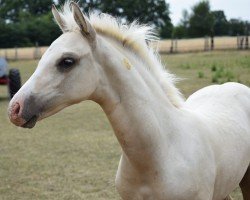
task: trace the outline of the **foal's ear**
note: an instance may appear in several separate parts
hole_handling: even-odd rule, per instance
[[[74,18],[76,22],[80,28],[81,31],[84,37],[85,37],[91,42],[95,42],[96,37],[96,33],[95,30],[90,23],[86,16],[81,12],[80,8],[76,2],[72,1],[71,0],[70,5],[72,9]]]
[[[67,31],[66,29],[66,25],[63,19],[57,9],[55,5],[53,3],[52,8],[52,13],[56,22],[62,31],[63,33]]]

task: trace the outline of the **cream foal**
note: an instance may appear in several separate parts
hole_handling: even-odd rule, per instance
[[[152,50],[146,46],[145,39],[151,39],[150,29],[133,24],[130,27],[119,25],[115,19],[106,15],[97,16],[92,14],[89,21],[82,13],[75,2],[66,2],[63,12],[58,12],[54,6],[52,10],[55,18],[63,33],[59,38],[55,40],[43,56],[35,72],[10,102],[9,109],[9,116],[11,121],[18,126],[32,128],[37,121],[47,117],[72,104],[88,99],[92,100],[100,104],[107,116],[112,126],[123,151],[116,178],[116,188],[123,199],[132,200],[146,199],[169,200],[224,200],[240,184],[245,200],[250,198],[250,89],[243,85],[235,83],[228,83],[221,85],[210,86],[196,92],[184,102],[173,83],[174,78],[164,69]]]

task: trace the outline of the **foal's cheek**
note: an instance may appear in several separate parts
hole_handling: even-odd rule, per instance
[[[82,69],[85,67],[77,66],[68,73],[66,73],[66,75],[65,79],[62,84],[63,89],[65,94],[69,94],[67,95],[71,98],[79,98],[79,96],[86,94],[87,90],[88,92],[88,87],[90,80],[89,81],[89,76],[85,76],[89,73]]]

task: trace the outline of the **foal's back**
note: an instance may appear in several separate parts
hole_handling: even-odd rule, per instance
[[[185,104],[185,108],[189,109],[193,113],[203,119],[208,126],[213,130],[213,134],[217,141],[222,137],[224,145],[227,145],[227,137],[229,142],[235,136],[239,141],[244,139],[246,143],[247,141],[250,149],[250,88],[244,85],[237,83],[230,83],[232,82],[219,85],[215,85],[206,87],[196,92],[188,98]],[[234,143],[236,141],[231,141]]]
[[[242,120],[243,118],[246,120],[250,120],[250,88],[244,85],[238,83],[231,82],[220,85],[215,85],[209,86],[199,90],[190,96],[185,103],[185,107],[197,113],[216,119],[216,117],[227,119],[228,118],[233,118]]]
[[[200,118],[204,119],[205,123],[212,131],[207,132],[207,136],[210,140],[210,144],[214,152],[216,173],[214,195],[214,200],[224,194],[229,194],[239,183],[242,179],[250,163],[250,88],[238,83],[224,83],[226,84],[209,86],[196,92],[188,98],[185,104],[185,107],[195,114],[200,116]],[[222,185],[227,186],[225,191],[220,190]],[[206,134],[205,132],[200,134]]]

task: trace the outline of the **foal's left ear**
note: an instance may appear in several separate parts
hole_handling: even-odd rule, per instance
[[[70,5],[72,9],[74,18],[76,22],[80,28],[81,31],[84,37],[85,37],[91,42],[95,42],[96,37],[96,33],[95,29],[94,29],[85,15],[81,12],[80,8],[76,2],[72,1],[71,1]]]
[[[63,33],[67,32],[66,24],[63,18],[62,18],[55,5],[53,3],[52,8],[52,13],[54,17],[54,19],[59,26],[60,28],[63,32]]]

